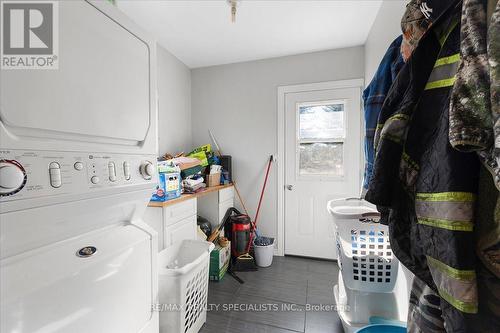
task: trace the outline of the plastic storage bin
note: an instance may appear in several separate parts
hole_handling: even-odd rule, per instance
[[[210,253],[214,247],[213,243],[195,240],[183,240],[172,245],[159,253],[158,257],[159,277],[160,333],[197,333],[206,320],[206,311],[209,275],[209,261]]]
[[[360,330],[356,331],[356,333],[406,333],[407,331],[405,327],[398,326],[394,325],[382,324],[373,324],[375,325],[370,325],[360,329]]]
[[[370,324],[356,331],[356,333],[406,333],[407,331],[405,323],[384,318],[380,317],[370,317]]]

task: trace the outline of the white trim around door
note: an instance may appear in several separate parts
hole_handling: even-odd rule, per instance
[[[286,94],[291,93],[346,88],[357,88],[362,89],[364,84],[364,79],[354,79],[314,83],[294,85],[280,86],[277,89],[277,142],[278,146],[276,163],[277,167],[277,244],[276,255],[280,256],[284,256],[285,252],[285,223],[284,219],[285,213],[284,197],[285,185],[285,143],[284,139],[285,133],[285,100]],[[365,133],[363,127],[364,117],[361,117],[362,121],[360,124],[361,129],[361,133]],[[363,158],[363,148],[361,144],[360,149],[360,154]],[[362,170],[360,170],[360,179],[362,179]],[[360,100],[360,104],[363,102]]]

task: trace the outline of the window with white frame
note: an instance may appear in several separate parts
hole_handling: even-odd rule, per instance
[[[346,135],[346,124],[345,101],[340,100],[315,103],[301,103],[297,105],[298,115],[298,132],[299,176],[313,175],[339,177],[344,176],[344,153],[343,148]]]

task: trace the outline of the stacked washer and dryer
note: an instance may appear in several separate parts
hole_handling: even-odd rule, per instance
[[[155,42],[108,2],[80,1],[59,1],[59,68],[54,70],[2,70],[0,76],[0,300],[0,332],[158,332],[158,314],[152,305],[157,302],[157,235],[141,219],[157,179],[154,165],[157,154],[157,115]]]

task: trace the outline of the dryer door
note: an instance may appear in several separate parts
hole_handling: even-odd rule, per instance
[[[11,134],[21,137],[54,138],[62,138],[66,140],[104,143],[108,145],[114,143],[121,145],[138,146],[145,141],[150,132],[154,135],[155,108],[154,65],[154,46],[115,8],[110,8],[106,14],[94,5],[85,1],[59,1],[58,6],[58,37],[59,47],[58,68],[53,70],[39,69],[13,70],[2,70],[0,81],[0,94],[2,99],[0,117],[6,128]]]
[[[153,290],[153,255],[157,249],[153,249],[151,236],[134,225],[121,225],[107,228],[1,260],[0,296],[2,305],[0,322],[1,332],[138,332],[146,325],[152,316]]]

